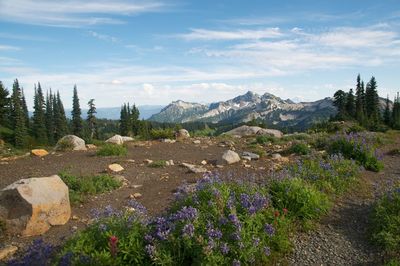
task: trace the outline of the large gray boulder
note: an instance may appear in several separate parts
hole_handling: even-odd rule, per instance
[[[131,137],[118,135],[114,135],[114,136],[110,138],[105,141],[106,143],[110,143],[114,144],[121,145],[126,142],[135,140]]]
[[[67,150],[82,151],[86,151],[87,149],[84,140],[74,135],[67,135],[63,137],[57,142],[55,149],[58,150]]]
[[[233,164],[239,162],[241,160],[239,155],[235,152],[231,150],[226,150],[222,156],[222,159],[225,164]]]
[[[284,135],[281,131],[274,129],[265,129],[260,127],[254,126],[248,126],[244,125],[224,133],[229,135],[242,137],[245,136],[264,135],[274,136],[275,137],[280,138]]]
[[[68,188],[58,175],[48,177],[23,179],[13,183],[0,191],[0,220],[4,221],[6,225],[6,231],[12,234],[20,234],[23,236],[31,236],[40,235],[49,230],[52,225],[63,225],[69,220],[71,213]]]

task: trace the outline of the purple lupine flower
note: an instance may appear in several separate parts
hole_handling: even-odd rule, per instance
[[[270,237],[274,235],[275,234],[275,230],[273,226],[272,225],[267,223],[267,224],[264,225],[264,229],[265,231]]]
[[[225,255],[229,253],[230,249],[227,243],[226,244],[225,242],[221,244],[221,253]]]
[[[224,217],[221,217],[219,220],[219,224],[222,225],[224,225],[228,223],[228,219]]]
[[[107,225],[105,224],[100,224],[99,226],[99,230],[103,232],[107,231]]]
[[[154,257],[156,253],[156,249],[154,245],[151,245],[149,244],[145,246],[145,250],[149,257],[153,258]]]
[[[260,238],[256,237],[253,237],[253,244],[254,246],[258,246],[260,242]]]
[[[240,235],[238,232],[236,232],[232,234],[231,237],[232,239],[236,241],[240,241],[241,240],[241,236]]]
[[[146,234],[144,237],[145,241],[149,243],[153,243],[154,239],[154,237],[149,234]]]
[[[171,221],[179,221],[186,220],[191,221],[196,219],[198,215],[198,211],[197,209],[190,206],[189,207],[185,206],[183,208],[174,214],[170,216]]]
[[[270,256],[271,252],[269,247],[265,246],[264,249],[264,253],[266,256]]]
[[[172,229],[172,227],[173,225],[163,217],[157,217],[155,221],[155,226],[156,230],[155,235],[159,240],[166,240],[168,237]]]
[[[221,239],[222,237],[222,233],[219,229],[215,229],[211,223],[208,223],[207,228],[207,235],[209,238],[216,239]]]
[[[134,208],[135,212],[137,212],[141,214],[146,215],[147,213],[147,209],[142,204],[135,200],[132,199],[128,201],[128,206]]]
[[[241,225],[240,221],[237,216],[236,214],[230,214],[228,215],[228,219],[236,228],[236,229],[240,230],[241,229]]]
[[[192,237],[194,234],[194,228],[193,224],[187,224],[183,227],[182,232],[183,236],[185,236]]]

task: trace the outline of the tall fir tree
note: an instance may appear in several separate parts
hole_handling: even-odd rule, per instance
[[[383,116],[383,120],[386,125],[388,126],[392,126],[392,117],[390,107],[390,103],[389,96],[388,94],[385,104],[385,108]]]
[[[355,110],[355,99],[353,91],[353,89],[350,89],[349,92],[346,97],[346,111],[347,115],[351,117],[351,118],[355,118],[356,117]]]
[[[397,95],[394,100],[392,115],[392,120],[394,130],[395,129],[400,129],[400,97],[398,92]]]
[[[57,94],[53,96],[53,106],[54,126],[54,137],[55,141],[57,141],[68,133],[68,128],[67,121],[65,113],[65,110],[59,93],[57,90]]]
[[[140,122],[139,118],[140,114],[139,110],[136,106],[135,104],[134,104],[131,109],[130,114],[130,118],[131,130],[134,135],[138,135],[139,130],[140,126]]]
[[[48,142],[51,146],[52,145],[55,143],[54,134],[55,129],[54,128],[54,122],[53,103],[53,97],[51,89],[50,88],[50,92],[51,93],[47,92],[46,97],[46,104],[45,118],[46,130]]]
[[[355,110],[356,113],[355,116],[357,120],[360,124],[364,124],[365,122],[365,95],[363,82],[361,82],[360,74],[358,74],[357,79],[356,91]]]
[[[4,87],[2,82],[0,80],[0,126],[6,127],[10,127],[10,118],[11,108],[10,104],[9,91]]]
[[[98,134],[97,121],[95,114],[97,113],[94,101],[94,99],[90,99],[88,103],[88,106],[89,108],[87,112],[87,124],[89,131],[89,135],[90,139],[97,138],[98,138]]]
[[[128,112],[129,107],[124,103],[122,107],[121,106],[120,119],[120,124],[119,128],[120,130],[120,134],[123,136],[127,136],[129,133],[129,110]]]
[[[12,113],[12,124],[14,132],[14,143],[16,147],[21,148],[25,147],[27,143],[27,137],[28,137],[26,125],[26,120],[24,111],[23,104],[22,92],[17,79],[13,83],[13,92],[11,97]]]
[[[21,99],[22,106],[24,118],[26,128],[27,128],[28,131],[30,127],[30,124],[29,113],[28,109],[24,92],[23,87],[21,90],[22,94]]]
[[[82,137],[83,133],[83,122],[81,116],[81,112],[78,95],[77,88],[75,84],[73,91],[73,106],[71,114],[72,114],[72,133],[77,136]]]
[[[336,119],[341,120],[345,120],[347,117],[346,108],[346,104],[347,94],[343,90],[339,90],[335,92],[334,97],[333,105],[336,107],[338,112],[336,116]]]
[[[45,102],[43,92],[40,83],[38,83],[38,86],[35,85],[34,104],[33,120],[32,131],[33,135],[38,143],[40,144],[44,144],[48,143],[47,136],[46,124],[45,113]]]
[[[379,101],[379,97],[377,91],[377,83],[375,77],[371,77],[370,81],[367,84],[365,92],[366,110],[367,117],[368,119],[368,123],[371,125],[375,125],[379,123],[380,119]]]

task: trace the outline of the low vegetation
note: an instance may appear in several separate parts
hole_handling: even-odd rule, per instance
[[[372,216],[372,240],[390,255],[400,260],[400,187],[398,184],[394,189],[389,192],[382,197],[377,203],[374,208]]]
[[[96,154],[98,155],[96,156],[123,156],[127,155],[127,149],[126,147],[122,145],[110,144],[105,144],[99,148]]]
[[[68,172],[64,171],[59,174],[61,178],[69,188],[70,198],[71,203],[74,204],[80,203],[85,201],[88,196],[102,193],[110,191],[116,189],[122,185],[120,181],[118,181],[111,176],[106,174],[101,175],[89,176],[80,176],[74,175]]]
[[[162,168],[166,166],[167,164],[168,163],[164,160],[159,160],[155,161],[149,164],[148,166],[154,168]]]
[[[300,155],[305,155],[310,154],[311,150],[308,144],[303,142],[297,142],[292,145],[291,145],[287,151],[289,153],[294,153]]]
[[[151,138],[154,139],[171,139],[175,138],[175,132],[172,128],[168,128],[166,129],[152,129],[150,132]]]

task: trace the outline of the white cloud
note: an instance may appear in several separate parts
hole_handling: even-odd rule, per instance
[[[4,51],[15,50],[20,50],[20,48],[15,46],[3,45],[0,44],[0,51]]]
[[[0,19],[18,23],[40,25],[66,27],[77,27],[100,24],[117,24],[124,23],[120,20],[111,16],[124,16],[137,14],[141,13],[158,11],[165,6],[163,3],[154,1],[134,1],[118,0],[114,1],[108,0],[89,0],[85,1],[71,0],[58,1],[56,0],[14,0],[10,1],[6,0],[0,0]]]
[[[262,39],[277,38],[282,37],[283,34],[281,33],[279,28],[263,28],[265,29],[253,30],[244,30],[222,31],[202,29],[191,29],[191,33],[176,35],[183,39],[191,41],[194,40],[208,41],[213,40],[253,40]]]
[[[97,32],[93,31],[88,31],[88,34],[93,37],[100,40],[109,42],[116,43],[120,41],[117,37],[112,36],[104,34],[101,34]]]

